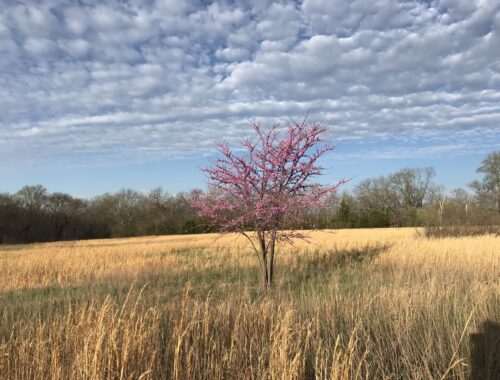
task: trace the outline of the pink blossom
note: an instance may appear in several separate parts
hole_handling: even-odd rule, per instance
[[[252,126],[257,136],[256,141],[246,140],[241,144],[245,154],[236,155],[226,143],[217,144],[220,157],[214,160],[211,166],[203,169],[207,176],[210,191],[205,194],[200,194],[191,201],[198,210],[199,216],[208,219],[223,233],[238,232],[244,235],[251,243],[259,258],[265,286],[272,283],[275,241],[292,242],[293,238],[307,239],[307,234],[282,228],[290,222],[300,222],[304,211],[312,207],[321,207],[327,195],[347,181],[343,180],[333,185],[325,186],[312,182],[313,178],[321,175],[323,169],[317,162],[320,157],[334,149],[331,145],[323,141],[320,136],[327,128],[319,124],[309,124],[305,122],[299,123],[291,122],[284,131],[276,124],[264,131],[259,122],[253,122]],[[257,242],[252,238],[252,234],[256,234]]]

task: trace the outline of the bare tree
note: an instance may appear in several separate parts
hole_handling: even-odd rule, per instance
[[[18,191],[14,196],[22,211],[22,223],[17,232],[20,237],[27,241],[32,241],[34,237],[32,235],[32,229],[36,221],[40,216],[41,212],[47,201],[47,191],[42,185],[37,185],[33,186],[25,186]]]
[[[477,170],[478,174],[483,172],[484,176],[481,182],[477,181],[472,182],[470,186],[475,190],[477,198],[480,204],[491,209],[495,209],[500,214],[500,151],[489,154],[482,162],[482,165]]]

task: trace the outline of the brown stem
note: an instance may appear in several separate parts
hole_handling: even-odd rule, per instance
[[[246,232],[241,230],[240,233],[249,240],[251,244],[253,249],[256,254],[259,264],[260,269],[263,271],[265,267],[259,251],[255,245],[253,240]]]
[[[269,286],[271,286],[273,282],[274,272],[274,260],[275,248],[276,234],[274,231],[271,236],[270,241],[268,247],[268,253],[269,255],[267,265],[267,270],[268,276]]]
[[[262,273],[263,285],[266,289],[267,288],[269,287],[269,283],[268,262],[268,257],[267,253],[268,251],[266,245],[265,236],[264,232],[260,231],[257,231],[262,258]]]

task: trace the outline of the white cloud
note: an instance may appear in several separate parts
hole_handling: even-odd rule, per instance
[[[64,0],[48,0],[40,4],[34,1],[3,6],[0,13],[0,159],[53,160],[86,154],[89,164],[122,158],[138,160],[206,154],[219,139],[238,140],[247,133],[248,120],[259,117],[265,122],[291,117],[300,119],[308,112],[311,118],[332,125],[331,137],[338,141],[361,139],[372,141],[400,137],[400,144],[385,154],[440,154],[459,151],[473,137],[474,151],[500,146],[500,4],[495,0],[469,1],[321,0],[305,0],[301,3],[263,1],[248,3],[223,1],[210,4],[181,1],[106,1],[83,5]],[[424,146],[405,150],[407,139],[434,147],[426,150]]]
[[[35,58],[40,58],[40,59],[52,57],[58,54],[58,47],[56,43],[48,39],[44,38],[29,38],[24,41],[23,47],[26,51]]]
[[[90,51],[90,43],[86,40],[79,38],[76,39],[59,41],[59,43],[63,48],[72,57],[76,59],[82,59],[86,57]]]

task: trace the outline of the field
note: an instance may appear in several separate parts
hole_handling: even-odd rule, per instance
[[[426,239],[415,228],[324,231],[311,233],[311,241],[279,246],[275,287],[270,291],[262,291],[258,281],[257,260],[244,239],[233,236],[201,235],[101,240],[0,247],[0,379],[158,379],[163,378],[186,379],[359,379],[467,379],[481,368],[474,368],[474,334],[500,323],[500,237]]]

